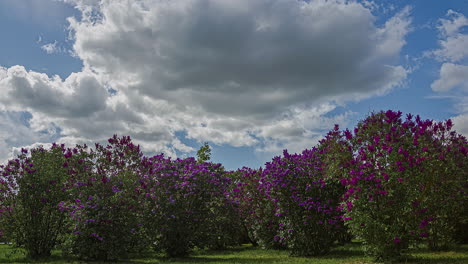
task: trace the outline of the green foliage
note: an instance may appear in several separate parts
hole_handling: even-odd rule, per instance
[[[148,169],[144,174],[142,191],[145,198],[145,211],[143,215],[146,229],[156,250],[161,251],[172,257],[188,255],[195,247],[202,248],[219,248],[237,243],[236,224],[235,217],[230,216],[233,212],[233,205],[226,197],[226,190],[230,183],[230,179],[226,177],[224,169],[220,164],[206,163],[199,163],[193,158],[172,160],[159,155],[146,160],[145,163]]]
[[[138,146],[133,145],[128,137],[118,138],[114,136],[105,147],[97,144],[95,150],[88,150],[79,146],[80,151],[73,151],[74,155],[70,156],[70,166],[74,171],[74,177],[70,178],[68,192],[72,198],[60,203],[60,209],[69,213],[70,217],[69,235],[67,241],[62,246],[64,253],[78,256],[79,258],[89,260],[115,260],[128,258],[128,252],[139,251],[147,245],[142,228],[141,216],[143,212],[138,199],[140,195],[135,191],[139,185],[139,177],[138,170],[142,155]]]
[[[452,241],[455,224],[462,218],[463,206],[466,202],[466,189],[463,185],[466,181],[466,173],[457,160],[466,159],[466,139],[450,131],[451,122],[437,123],[428,120],[414,119],[410,114],[403,122],[400,112],[387,111],[373,114],[358,124],[352,136],[348,130],[343,133],[351,140],[353,159],[347,165],[349,175],[341,181],[348,187],[343,205],[346,219],[353,233],[365,241],[367,252],[381,260],[398,260],[408,247],[425,240],[431,249],[440,249],[445,247]]]
[[[0,223],[6,239],[14,242],[18,246],[25,249],[30,257],[35,259],[49,256],[52,249],[61,242],[65,224],[66,214],[58,210],[57,204],[67,197],[63,189],[68,176],[67,168],[63,165],[66,161],[61,147],[55,146],[48,150],[37,148],[32,150],[30,158],[24,149],[17,159],[10,161],[1,171],[2,175],[1,186],[1,211]]]
[[[197,245],[205,248],[221,250],[232,246],[236,246],[241,244],[243,233],[243,227],[240,218],[235,209],[235,205],[229,201],[224,199],[214,199],[209,203],[210,209],[210,217],[206,219],[202,227],[197,231],[196,237]]]
[[[199,163],[206,162],[210,161],[211,157],[211,149],[208,143],[209,142],[204,142],[203,146],[201,146],[199,150],[197,152],[197,162]]]
[[[237,171],[231,173],[235,184],[232,188],[231,196],[238,204],[237,210],[249,238],[254,244],[266,249],[285,249],[287,245],[282,241],[276,238],[278,233],[278,229],[280,225],[279,219],[275,215],[276,209],[274,204],[271,199],[267,198],[265,194],[260,187],[260,180],[263,173],[263,169],[255,170],[245,167]]]

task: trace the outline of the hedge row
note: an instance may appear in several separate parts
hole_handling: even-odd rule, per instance
[[[299,154],[284,153],[259,169],[242,168],[236,171],[225,171],[222,165],[209,162],[209,146],[203,146],[198,153],[198,158],[173,159],[162,156],[145,157],[129,137],[112,137],[106,146],[96,144],[94,148],[78,145],[72,148],[54,144],[50,149],[38,148],[24,151],[16,158],[0,167],[0,231],[3,238],[25,248],[32,259],[48,256],[53,248],[61,248],[63,252],[85,259],[112,260],[126,258],[129,252],[137,252],[151,248],[171,256],[185,256],[195,248],[222,248],[248,241],[266,248],[288,248],[292,255],[309,256],[325,254],[338,244],[349,241],[353,236],[363,240],[368,253],[381,260],[397,260],[409,246],[426,242],[434,250],[447,247],[456,240],[465,239],[457,236],[467,224],[468,146],[467,139],[451,130],[452,121],[436,122],[408,115],[404,119],[401,112],[387,111],[372,114],[358,124],[353,131],[341,130],[336,125],[318,145]]]

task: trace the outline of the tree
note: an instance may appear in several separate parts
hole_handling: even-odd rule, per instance
[[[197,162],[199,163],[206,162],[210,161],[211,157],[211,149],[208,143],[209,142],[204,142],[204,143],[197,152]]]

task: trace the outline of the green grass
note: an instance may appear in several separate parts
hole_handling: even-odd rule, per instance
[[[325,256],[312,258],[296,257],[289,257],[287,251],[268,250],[264,250],[247,245],[220,251],[206,250],[202,250],[194,252],[191,257],[183,258],[168,258],[158,254],[149,252],[132,257],[130,260],[118,262],[121,263],[171,263],[175,264],[184,263],[200,263],[219,264],[250,263],[254,264],[271,263],[279,264],[284,263],[337,264],[369,264],[374,263],[370,257],[365,256],[359,243],[355,242],[336,248],[329,254]],[[461,245],[453,248],[452,250],[439,252],[431,252],[426,249],[414,249],[408,253],[408,259],[402,263],[452,264],[463,264],[468,263],[468,245]],[[8,245],[0,245],[0,263],[31,263],[32,261],[26,258],[22,250],[15,249]],[[63,258],[59,251],[54,251],[51,257],[47,260],[34,262],[37,263],[89,263],[70,258]]]

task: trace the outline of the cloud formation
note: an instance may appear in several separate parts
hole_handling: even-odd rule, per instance
[[[50,78],[45,74],[30,71],[28,72],[23,66],[14,66],[8,69],[0,67],[0,88],[3,96],[0,99],[1,104],[8,109],[22,110],[27,109],[33,112],[37,111],[54,117],[77,118],[90,115],[103,109],[105,105],[107,94],[94,75],[88,72],[73,73],[63,82],[59,76],[54,76]]]
[[[177,105],[201,107],[207,112],[229,116],[264,115],[271,117],[283,111],[290,105],[315,102],[332,98],[368,97],[394,86],[405,77],[405,70],[400,66],[393,65],[404,42],[404,36],[408,30],[409,20],[404,12],[392,18],[381,28],[375,28],[371,12],[358,3],[343,3],[335,1],[315,1],[308,3],[300,1],[270,0],[250,1],[102,1],[98,23],[92,16],[80,22],[72,19],[70,28],[75,32],[75,52],[83,60],[85,65],[113,80],[126,78],[124,85],[110,83],[118,90],[131,89],[154,99],[164,100]]]
[[[432,90],[441,93],[445,93],[451,95],[455,98],[455,109],[459,114],[453,118],[454,122],[454,128],[463,135],[468,136],[468,62],[468,35],[464,29],[468,27],[468,19],[462,14],[449,9],[445,18],[439,20],[438,28],[440,35],[439,44],[440,48],[432,52],[436,59],[442,62],[438,79],[433,82],[431,86]]]
[[[353,1],[228,0],[138,0],[134,1],[112,0],[63,0],[81,10],[82,18],[69,18],[74,55],[83,61],[83,71],[71,74],[66,80],[26,70],[22,67],[0,68],[0,91],[8,96],[0,100],[0,109],[25,109],[33,115],[31,122],[38,126],[59,125],[63,141],[97,140],[115,133],[130,135],[154,152],[163,151],[171,154],[193,151],[176,137],[176,132],[183,132],[191,139],[235,146],[254,146],[260,151],[276,151],[280,148],[291,147],[301,149],[316,141],[322,130],[331,128],[334,122],[346,124],[348,114],[326,117],[337,105],[386,93],[398,85],[406,78],[407,72],[398,62],[411,22],[409,9],[404,9],[380,26],[375,25],[375,18],[368,7]]]
[[[53,41],[55,42],[48,43],[41,46],[42,51],[43,50],[48,54],[59,53],[66,52],[66,49],[60,46],[58,42],[57,41]],[[40,42],[39,40],[38,42]]]
[[[450,9],[447,13],[447,19],[440,19],[440,23],[438,29],[442,37],[439,41],[440,49],[434,51],[434,54],[440,61],[459,62],[468,57],[468,34],[464,34],[461,29],[468,26],[468,19],[462,14],[456,12]]]
[[[441,92],[450,90],[456,87],[460,87],[468,90],[468,65],[459,65],[451,63],[443,63],[440,69],[440,78],[434,82],[431,86],[434,91]]]
[[[42,144],[41,142],[47,142],[51,141],[53,136],[56,132],[57,127],[50,127],[44,130],[39,129],[37,130],[31,127],[28,123],[30,116],[27,112],[7,111],[0,111],[0,162],[12,157],[13,154],[19,152],[19,148],[13,146],[29,146],[35,144],[36,146]]]

